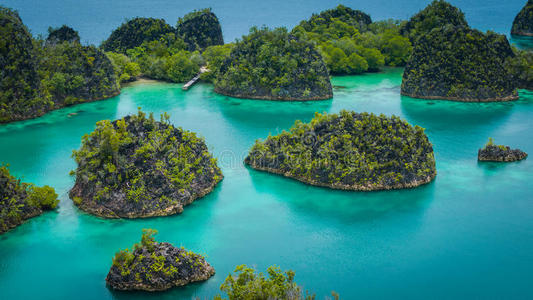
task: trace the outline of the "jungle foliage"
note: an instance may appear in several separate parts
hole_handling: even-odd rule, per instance
[[[512,27],[511,34],[518,35],[533,36],[533,0],[529,0],[523,8],[514,19]]]
[[[230,54],[229,59],[225,60],[215,81],[215,92],[236,97],[281,100],[306,100],[327,99],[332,97],[332,89],[327,68],[319,54],[312,43],[300,40],[294,36],[289,34],[285,28],[270,29],[265,27],[260,29],[253,26],[248,35],[237,41]]]
[[[275,136],[269,136],[265,141],[257,140],[251,149],[245,162],[254,168],[285,175],[310,184],[342,189],[363,190],[371,190],[412,187],[430,181],[436,174],[435,161],[432,146],[421,127],[410,125],[396,116],[388,117],[383,115],[377,116],[373,114],[349,112],[344,110],[337,114],[316,114],[310,123],[296,122],[292,128]]]
[[[179,18],[176,27],[176,32],[177,36],[184,40],[187,45],[187,51],[203,50],[210,46],[223,45],[224,43],[221,26],[217,17],[209,8],[206,9],[194,11],[186,15],[182,18]]]
[[[7,166],[3,165],[0,168],[0,234],[23,223],[27,219],[40,215],[46,210],[51,210],[57,207],[59,202],[58,197],[53,188],[48,186],[38,187],[29,183],[25,183],[11,175]]]

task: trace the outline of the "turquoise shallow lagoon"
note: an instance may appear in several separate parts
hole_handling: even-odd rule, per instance
[[[332,290],[339,292],[343,299],[398,298],[420,299],[437,298],[532,298],[533,250],[533,159],[506,164],[477,163],[477,151],[491,136],[499,143],[513,145],[533,155],[533,92],[521,91],[521,101],[485,104],[419,100],[400,96],[401,69],[389,69],[384,72],[353,77],[334,77],[335,97],[329,101],[297,103],[242,100],[216,95],[210,85],[201,84],[184,93],[180,85],[161,83],[138,84],[125,88],[120,96],[107,100],[54,111],[40,118],[0,126],[0,160],[11,165],[11,172],[39,185],[49,184],[61,195],[60,209],[32,220],[0,237],[0,299],[189,299],[196,296],[202,299],[215,295],[224,278],[239,264],[253,265],[262,270],[273,264],[296,271],[296,281],[321,299]],[[188,206],[182,215],[141,220],[104,220],[85,214],[74,207],[66,194],[74,183],[68,172],[76,167],[70,156],[72,150],[79,147],[81,136],[91,131],[98,120],[119,118],[136,111],[139,106],[154,113],[169,112],[173,124],[198,133],[205,138],[210,149],[219,159],[225,178],[214,192]],[[243,158],[256,139],[288,129],[297,118],[308,122],[316,111],[337,112],[342,109],[399,115],[410,123],[425,127],[436,154],[438,174],[434,183],[411,190],[366,193],[336,191],[308,186],[293,180],[249,169],[242,164]],[[113,292],[106,288],[104,280],[116,251],[130,246],[139,240],[142,227],[159,229],[158,238],[206,255],[218,273],[207,282],[156,294]]]

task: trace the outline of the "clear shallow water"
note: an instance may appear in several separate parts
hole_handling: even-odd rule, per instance
[[[66,24],[79,31],[82,42],[97,44],[106,39],[114,28],[118,27],[125,19],[138,16],[163,18],[172,25],[176,24],[178,18],[195,9],[211,6],[220,19],[226,42],[230,42],[248,32],[252,25],[260,26],[265,24],[272,27],[285,26],[291,28],[314,13],[334,7],[340,3],[353,8],[362,10],[370,14],[373,20],[381,20],[390,18],[407,19],[430,3],[430,0],[347,0],[343,1],[321,0],[273,0],[269,1],[249,0],[218,1],[214,0],[179,1],[165,0],[116,0],[112,1],[100,0],[83,1],[73,0],[0,0],[0,4],[19,10],[23,20],[35,34],[46,34],[49,26],[57,27]],[[463,10],[471,26],[481,30],[492,30],[509,35],[514,18],[525,4],[527,0],[450,0],[450,2]]]
[[[418,100],[400,96],[401,69],[391,69],[386,72],[352,77],[334,77],[335,95],[333,100],[309,103],[289,103],[232,99],[214,94],[210,85],[198,85],[188,92],[182,92],[180,85],[162,83],[138,85],[126,88],[121,95],[112,99],[55,111],[37,119],[0,126],[0,160],[9,163],[14,174],[38,185],[53,185],[61,196],[60,209],[36,218],[0,237],[0,299],[189,299],[195,295],[203,299],[217,294],[220,283],[239,264],[255,265],[260,271],[273,264],[296,271],[296,281],[322,298],[332,290],[339,292],[343,299],[366,298],[532,298],[531,281],[533,266],[533,159],[507,164],[477,163],[477,150],[492,136],[499,143],[508,144],[533,154],[533,93],[521,92],[522,100],[510,103],[477,104]],[[91,131],[99,119],[115,119],[136,111],[138,106],[157,114],[168,111],[174,124],[204,135],[211,150],[219,159],[225,178],[213,193],[193,203],[181,215],[143,220],[102,220],[77,210],[66,195],[74,180],[67,173],[76,166],[70,156],[72,149],[79,148],[81,136]],[[436,151],[438,175],[434,183],[412,190],[368,193],[335,191],[308,186],[292,180],[246,168],[241,161],[254,140],[289,128],[296,119],[311,120],[315,111],[337,112],[342,109],[399,115],[411,123],[424,127]],[[170,242],[207,255],[217,274],[207,282],[156,294],[112,292],[105,287],[105,279],[115,251],[128,247],[140,239],[141,228],[159,229],[158,240]]]

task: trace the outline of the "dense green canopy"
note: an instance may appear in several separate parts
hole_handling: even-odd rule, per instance
[[[18,179],[11,175],[7,167],[2,165],[0,168],[0,234],[23,223],[27,219],[40,215],[46,210],[50,210],[55,208],[59,202],[58,197],[54,189],[48,186],[38,187],[28,183],[23,183]]]
[[[433,29],[430,33],[421,36],[415,45],[413,53],[404,71],[402,86],[402,94],[419,98],[446,99],[464,101],[501,101],[517,99],[517,84],[507,67],[508,60],[514,56],[513,52],[505,36],[491,32],[485,33],[464,27],[458,27],[448,26]]]
[[[413,43],[417,40],[416,39],[424,34],[428,33],[433,29],[442,27],[448,25],[468,27],[468,24],[462,11],[444,0],[434,0],[431,4],[421,11],[413,16],[401,29],[401,33],[408,36]]]
[[[216,163],[216,159],[211,156],[204,141],[191,132],[185,131],[170,124],[166,114],[161,116],[161,121],[155,121],[152,114],[148,117],[140,109],[138,114],[111,122],[107,120],[98,122],[95,130],[91,134],[83,136],[81,148],[72,154],[78,165],[75,173],[76,182],[70,193],[70,197],[78,207],[90,213],[109,218],[132,218],[171,215],[182,212],[184,206],[209,193],[222,178],[222,174]]]
[[[140,46],[145,42],[148,42],[158,40],[167,33],[174,33],[174,28],[168,24],[163,19],[147,18],[135,18],[124,23],[119,27],[113,31],[108,39],[102,43],[101,47],[107,52],[108,51],[122,53],[126,53],[127,50]]]
[[[286,100],[312,100],[327,99],[332,97],[332,89],[328,71],[320,55],[312,43],[300,40],[289,34],[285,28],[279,28],[272,30],[265,28],[258,29],[254,27],[250,30],[250,34],[236,43],[230,55],[222,67],[215,82],[215,92],[235,97],[259,99]]]
[[[46,43],[54,45],[60,43],[64,42],[68,42],[72,43],[74,42],[78,43],[80,42],[80,38],[78,32],[71,28],[65,25],[61,26],[63,27],[57,28],[49,28],[48,33],[49,31],[48,39],[47,37]]]
[[[533,36],[533,0],[529,0],[523,8],[514,19],[512,27],[511,34],[516,35]]]
[[[397,117],[377,116],[373,114],[343,111],[339,114],[316,114],[314,119],[308,124],[297,121],[289,132],[284,131],[278,135],[268,137],[265,141],[257,140],[245,162],[253,168],[279,174],[299,180],[308,184],[348,190],[378,190],[414,187],[431,181],[436,175],[435,161],[432,146],[421,127],[414,127]]]
[[[187,45],[189,51],[199,50],[203,50],[210,46],[219,45],[223,45],[224,43],[221,26],[217,17],[209,8],[192,12],[179,19],[176,28],[177,36],[184,40]]]
[[[339,21],[346,24],[348,26],[354,27],[360,31],[365,31],[368,25],[372,23],[371,17],[367,14],[361,11],[350,8],[343,5],[338,5],[336,8],[323,11],[319,14],[313,14],[309,20],[305,20],[300,22],[299,26],[303,27],[307,31],[313,31],[317,27],[324,26],[328,26],[336,21]]]

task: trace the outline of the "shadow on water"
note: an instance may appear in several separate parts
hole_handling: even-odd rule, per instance
[[[345,223],[364,222],[387,216],[395,213],[421,211],[433,197],[435,186],[434,182],[412,189],[368,192],[346,191],[334,190],[327,188],[311,186],[290,178],[257,170],[247,167],[255,190],[259,193],[275,197],[296,211],[300,211],[321,219],[335,218]]]

